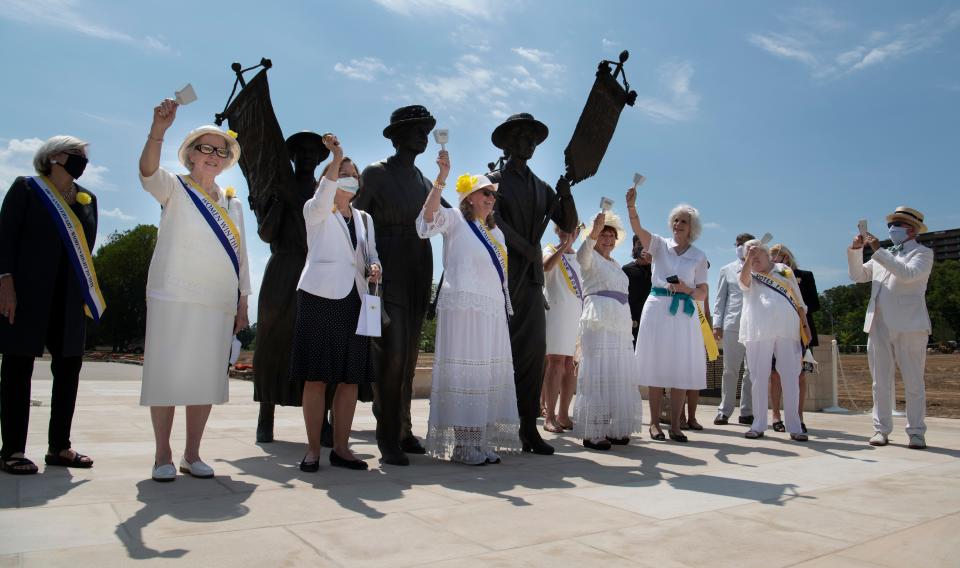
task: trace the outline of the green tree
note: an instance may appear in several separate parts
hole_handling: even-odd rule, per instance
[[[157,237],[157,228],[152,225],[140,225],[130,230],[112,233],[105,244],[96,252],[93,260],[107,308],[92,341],[109,342],[114,352],[127,351],[130,345],[145,336],[146,318],[146,288],[147,276]]]
[[[422,353],[435,353],[436,318],[432,319],[425,318],[420,337],[419,348]],[[433,283],[431,287],[431,292],[429,300],[431,303],[436,296],[437,283]]]

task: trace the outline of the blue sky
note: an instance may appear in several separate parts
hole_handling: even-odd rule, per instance
[[[222,109],[232,84],[231,61],[250,65],[267,56],[275,64],[269,75],[274,105],[286,135],[302,129],[338,132],[348,154],[364,165],[383,158],[393,149],[380,133],[394,107],[425,104],[449,130],[454,173],[478,173],[497,155],[489,134],[510,113],[531,112],[550,127],[550,137],[538,149],[531,167],[552,184],[563,170],[563,152],[579,116],[598,61],[629,49],[628,78],[639,95],[637,106],[626,108],[598,175],[573,188],[583,220],[591,218],[603,194],[612,197],[623,216],[623,195],[635,170],[648,176],[637,200],[642,222],[655,231],[666,233],[666,214],[679,201],[699,207],[706,229],[697,244],[712,260],[711,286],[720,267],[734,258],[733,239],[740,231],[769,232],[794,250],[802,267],[815,271],[821,290],[847,281],[844,252],[861,217],[880,230],[884,214],[903,204],[925,212],[930,230],[960,227],[960,189],[955,170],[960,133],[960,2],[600,2],[511,0],[278,2],[128,2],[61,0],[0,0],[0,53],[4,54],[6,86],[0,93],[0,196],[16,176],[31,174],[30,158],[42,139],[65,132],[91,141],[91,165],[81,182],[100,196],[102,242],[110,232],[160,220],[157,205],[137,183],[137,161],[155,103],[191,81],[200,100],[181,110],[164,146],[163,165],[177,170],[175,151],[184,134]],[[248,233],[255,292],[269,252],[249,222]],[[218,180],[247,194],[243,177],[237,168]],[[417,161],[426,176],[435,175],[435,146]],[[626,262],[630,251],[623,245],[614,255]]]

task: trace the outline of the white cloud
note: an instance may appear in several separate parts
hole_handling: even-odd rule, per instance
[[[609,50],[615,50],[620,44],[618,41],[612,40],[605,37],[601,39],[601,44],[604,49]]]
[[[960,27],[960,10],[939,13],[916,21],[900,24],[889,30],[867,30],[856,33],[861,37],[860,41],[850,37],[854,25],[837,18],[826,8],[806,7],[802,9],[794,9],[789,16],[781,18],[790,28],[784,32],[754,33],[747,37],[749,42],[778,57],[798,61],[806,66],[815,78],[836,78],[894,61],[925,51],[939,44],[943,38]]]
[[[544,79],[554,79],[565,70],[565,66],[553,62],[554,57],[552,53],[537,49],[521,47],[515,47],[510,50],[527,61],[533,64],[537,73]]]
[[[30,138],[26,139],[10,139],[4,147],[0,147],[0,195],[4,195],[17,176],[34,175],[34,169],[32,163],[33,157],[44,141],[38,138]]]
[[[0,0],[0,17],[10,20],[32,25],[42,25],[69,30],[101,40],[118,42],[135,46],[150,52],[172,52],[171,47],[163,41],[163,36],[155,36],[136,37],[90,19],[85,15],[91,11],[88,5],[81,7],[79,0]]]
[[[518,3],[505,0],[446,0],[439,2],[432,0],[374,0],[381,6],[396,13],[406,16],[428,17],[446,13],[472,20],[485,20],[490,21],[500,19],[500,15],[507,6],[514,6]]]
[[[99,215],[101,216],[119,219],[123,221],[127,221],[134,220],[135,216],[130,215],[123,212],[118,208],[115,208],[111,210],[99,210]]]
[[[693,65],[688,61],[673,60],[662,65],[658,70],[658,85],[668,94],[668,98],[644,97],[638,97],[635,107],[654,120],[660,122],[676,122],[692,120],[697,114],[699,109],[700,95],[691,90],[691,81],[694,71]]]
[[[351,59],[349,63],[345,64],[337,62],[334,66],[334,70],[352,79],[370,82],[376,79],[378,74],[391,74],[394,72],[379,59],[374,57],[364,57],[360,59]]]

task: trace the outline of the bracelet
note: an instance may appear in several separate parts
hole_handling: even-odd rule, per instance
[[[156,138],[149,135],[147,136],[148,140],[154,142],[158,143],[162,143],[163,142],[163,138]]]
[[[445,189],[446,185],[446,183],[442,181],[436,180],[434,182],[434,187],[435,187],[441,190]]]

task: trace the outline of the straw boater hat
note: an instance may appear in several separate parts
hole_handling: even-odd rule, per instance
[[[613,228],[616,232],[616,240],[614,245],[614,249],[622,243],[626,236],[626,232],[619,217],[612,210],[606,210],[604,213],[604,228],[608,227]],[[584,241],[589,237],[589,232],[585,228],[582,234],[582,238]]]
[[[288,154],[291,159],[296,152],[296,148],[307,142],[313,142],[319,147],[320,153],[320,162],[324,162],[331,152],[323,145],[323,137],[315,132],[305,130],[295,133],[286,139],[285,144]]]
[[[537,120],[530,113],[519,113],[509,117],[493,131],[491,138],[492,142],[497,148],[504,149],[507,137],[514,129],[525,126],[533,127],[536,137],[536,144],[539,145],[547,138],[549,132],[547,126],[543,123]]]
[[[920,212],[914,209],[904,206],[900,206],[892,213],[886,216],[886,222],[890,223],[894,221],[903,221],[915,227],[918,233],[924,233],[928,231],[927,227],[924,223],[924,215]]]
[[[187,168],[187,156],[188,152],[195,144],[197,139],[207,134],[215,134],[220,136],[226,141],[230,154],[223,169],[226,170],[234,166],[239,159],[241,150],[239,144],[236,139],[236,134],[231,131],[224,131],[213,125],[204,125],[189,132],[185,138],[178,151],[178,156],[181,163]]]
[[[428,126],[428,131],[432,130],[436,124],[436,120],[424,106],[418,105],[412,105],[399,108],[393,111],[390,118],[390,124],[382,131],[385,138],[391,139],[395,130],[408,125],[417,124],[424,124]]]
[[[490,186],[495,193],[498,189],[498,184],[492,182],[484,175],[473,176],[469,174],[464,174],[459,177],[456,184],[456,190],[459,198],[459,202],[463,202],[468,196],[477,191]]]

